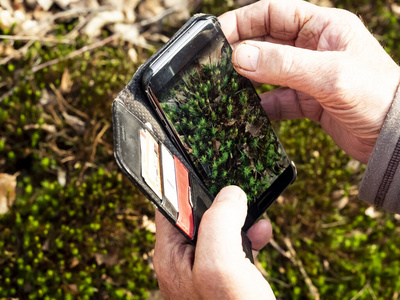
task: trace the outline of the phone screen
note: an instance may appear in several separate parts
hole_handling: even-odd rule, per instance
[[[176,72],[172,78],[159,89],[154,94],[168,121],[179,137],[182,144],[211,194],[215,195],[224,187],[232,184],[240,186],[246,193],[250,203],[258,199],[289,165],[290,161],[275,134],[270,122],[261,105],[260,100],[250,81],[236,72],[231,62],[231,48],[223,34],[216,34],[203,49],[196,49],[197,53],[190,56],[185,66]]]

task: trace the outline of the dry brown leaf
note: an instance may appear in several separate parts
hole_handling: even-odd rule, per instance
[[[78,0],[54,0],[55,3],[60,6],[63,10],[67,9],[70,4],[76,2],[78,2]]]
[[[7,10],[4,10],[0,9],[0,17],[1,23],[0,28],[11,28],[12,24],[16,23],[11,12]]]
[[[77,133],[82,134],[84,133],[86,129],[85,122],[84,122],[80,119],[77,117],[70,115],[65,112],[62,113],[62,114],[68,125],[70,125]]]
[[[338,210],[342,210],[347,205],[349,201],[349,198],[346,196],[345,196],[340,199],[340,200],[336,202],[336,207],[337,205]]]
[[[12,55],[14,55],[15,58],[18,59],[20,58],[19,52],[18,51],[14,49],[14,47],[8,44],[2,43],[0,45],[0,56],[4,56],[4,57]]]
[[[55,2],[52,0],[37,0],[37,1],[39,4],[43,9],[43,10],[48,11],[53,4]]]
[[[244,145],[243,143],[242,150],[251,161],[254,158],[247,143],[245,143]]]
[[[49,105],[54,105],[57,103],[55,95],[47,90],[48,89],[43,89],[41,92],[41,97],[38,104],[41,108],[42,107]]]
[[[70,74],[68,69],[65,69],[65,70],[63,73],[60,86],[60,89],[62,93],[69,93],[73,84],[73,83],[71,80]]]
[[[221,99],[221,95],[220,95],[216,98],[215,98],[213,102],[215,103],[219,103]]]
[[[398,16],[400,16],[400,5],[395,3],[392,3],[391,6],[391,8],[394,14]]]
[[[217,154],[218,156],[219,154],[219,149],[221,145],[221,142],[220,142],[214,138],[213,140],[212,138],[212,145],[213,149]]]
[[[71,262],[69,266],[71,268],[73,268],[77,266],[78,264],[79,266],[79,260],[75,257],[74,257]]]
[[[42,249],[43,251],[47,251],[49,250],[50,240],[51,239],[46,239],[44,243],[43,244]]]
[[[0,0],[0,6],[4,8],[4,9],[9,11],[13,11],[13,8],[12,8],[10,0]]]
[[[136,45],[144,46],[147,44],[146,43],[143,37],[139,35],[139,27],[135,24],[127,24],[118,23],[108,26],[112,32],[113,32],[119,35],[122,40],[129,42]]]
[[[246,122],[245,131],[250,133],[253,137],[258,137],[260,135],[260,131],[263,125],[263,123],[261,122],[257,122],[251,123],[253,124]]]
[[[100,6],[98,1],[96,0],[80,0],[75,2],[74,2],[70,5],[72,9],[80,9],[85,8],[90,9],[97,8]]]
[[[11,207],[16,197],[15,191],[17,183],[17,179],[16,181],[18,175],[11,175],[3,173],[0,173],[0,214],[4,214],[8,212],[10,205]]]
[[[137,52],[134,48],[130,48],[128,51],[128,55],[131,60],[133,63],[137,63],[138,61],[138,56]]]
[[[96,37],[101,35],[101,32],[104,26],[108,24],[111,24],[123,22],[125,19],[125,17],[122,11],[114,10],[113,11],[109,11],[101,12],[97,13],[95,17],[89,21],[87,25],[83,28],[83,34],[87,35],[90,37]]]
[[[176,10],[175,11],[172,15],[168,16],[168,21],[171,25],[172,26],[177,26],[191,17],[191,11],[200,4],[199,0],[192,1],[182,0],[164,0],[165,9],[166,8],[173,8]]]
[[[141,0],[103,0],[101,5],[108,5],[115,8],[116,9],[122,11],[125,15],[126,19],[125,22],[128,23],[133,24],[131,23],[135,22],[136,18],[135,10],[138,5],[140,1]]]
[[[236,122],[238,120],[234,119],[232,119],[227,123],[225,123],[229,126],[233,126]]]
[[[33,11],[33,15],[32,13],[34,19],[37,20],[41,20],[47,17],[49,13],[39,8],[37,8]]]
[[[116,253],[105,255],[97,253],[95,254],[94,254],[96,261],[97,264],[100,265],[104,264],[107,266],[115,266],[118,262],[118,254]]]
[[[76,295],[76,293],[77,295],[79,291],[77,285],[75,284],[68,284],[68,287],[69,291]]]
[[[162,13],[163,10],[165,10],[164,5],[162,0],[148,0],[140,3],[138,7],[139,16],[143,19],[146,19],[154,17]]]

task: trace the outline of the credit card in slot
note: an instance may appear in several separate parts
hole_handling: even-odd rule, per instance
[[[178,204],[178,200],[176,178],[175,166],[174,159],[173,155],[168,151],[165,145],[161,144],[161,160],[163,180],[163,184],[164,196],[166,200],[170,202],[177,212],[179,212]]]
[[[141,166],[142,176],[144,180],[147,184],[160,199],[162,199],[162,193],[160,163],[160,152],[158,142],[154,138],[147,130],[141,129],[140,131],[141,153]]]
[[[175,155],[174,157],[177,189],[178,193],[178,205],[179,209],[178,218],[176,225],[180,228],[191,238],[193,238],[194,230],[193,214],[192,207],[190,203],[189,192],[190,192],[189,185],[189,173],[187,169],[179,159]]]

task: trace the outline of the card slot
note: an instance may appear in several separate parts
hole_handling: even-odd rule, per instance
[[[153,204],[161,211],[163,215],[190,239],[194,242],[196,238],[198,227],[202,216],[212,202],[213,198],[187,163],[184,161],[182,156],[176,148],[167,140],[163,141],[159,139],[157,135],[150,131],[150,132],[161,148],[165,146],[170,154],[178,159],[185,172],[187,178],[186,182],[187,188],[183,203],[184,210],[179,216],[178,212],[180,209],[178,200],[178,209],[169,201],[164,192],[162,194],[162,199],[160,200],[154,191],[150,188],[142,177],[141,172],[141,160],[140,129],[149,130],[149,127],[125,107],[121,102],[115,101],[113,105],[114,116],[114,131],[115,137],[114,141],[117,161],[124,172]],[[163,168],[163,155],[161,151],[161,168]],[[161,172],[162,182],[166,175]]]
[[[141,155],[140,130],[150,130],[148,126],[146,125],[133,114],[127,110],[125,106],[119,102],[114,102],[113,109],[115,115],[114,122],[115,139],[114,140],[117,161],[123,171],[135,184],[148,199],[159,208],[167,218],[176,223],[178,216],[178,212],[167,200],[164,196],[160,200],[157,195],[148,185],[143,178],[141,172],[142,167],[141,160]],[[160,140],[152,134],[159,145],[161,145]]]
[[[159,181],[160,189],[161,190],[157,191],[158,185],[154,185],[154,181],[148,180],[144,180],[148,187],[150,187],[161,200],[160,204],[163,208],[169,212],[174,216],[174,220],[177,221],[179,214],[179,208],[178,203],[174,203],[174,199],[169,199],[166,195],[166,181],[168,181],[166,177],[166,172],[173,172],[172,179],[170,175],[169,177],[170,181],[175,181],[175,170],[165,170],[165,167],[171,167],[175,168],[174,163],[173,156],[161,142],[148,130],[146,130],[147,138],[152,138],[156,144],[157,142],[157,149],[150,147],[150,149],[143,147],[143,142],[141,139],[141,168],[145,162],[143,158],[153,152],[151,151],[157,152],[158,166],[154,166],[154,164],[150,164],[148,167],[153,169],[153,174],[159,170]],[[164,161],[168,161],[168,155],[172,161],[172,165],[164,166]],[[144,129],[140,129],[142,138]],[[143,155],[142,151],[146,151],[147,152]],[[175,201],[178,202],[177,198]]]
[[[178,201],[176,181],[176,177],[174,157],[173,156],[164,144],[160,144],[161,152],[161,164],[162,174],[163,194],[163,198],[171,204],[177,212],[179,210],[178,205]]]
[[[193,209],[190,203],[190,199],[191,195],[189,194],[190,190],[189,179],[189,173],[187,169],[179,159],[175,155],[174,157],[177,189],[178,201],[179,210],[178,217],[176,224],[179,228],[183,231],[192,239],[194,238],[194,230]]]

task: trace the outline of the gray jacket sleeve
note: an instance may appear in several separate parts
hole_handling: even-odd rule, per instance
[[[359,191],[359,198],[377,207],[382,207],[391,212],[400,213],[400,87],[397,91],[392,104],[380,133],[373,151],[367,165]]]

